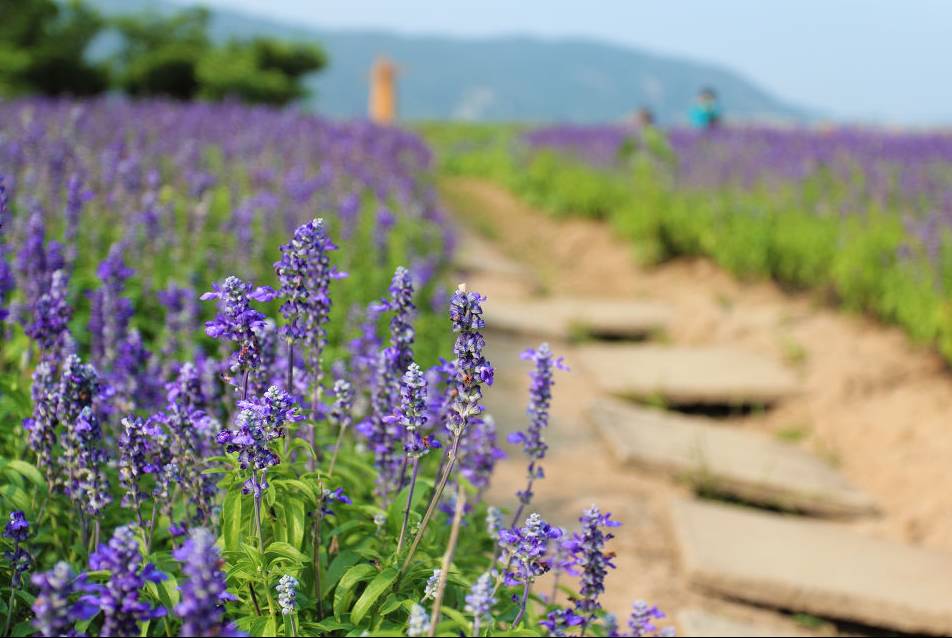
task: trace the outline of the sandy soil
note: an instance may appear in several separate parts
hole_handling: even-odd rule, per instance
[[[556,220],[530,209],[496,186],[479,180],[455,179],[442,183],[443,198],[461,224],[489,238],[503,253],[531,268],[549,293],[655,299],[670,303],[678,315],[666,338],[674,343],[734,345],[786,361],[802,378],[803,394],[766,412],[730,419],[732,424],[772,432],[827,459],[881,504],[882,516],[851,524],[866,534],[952,551],[952,473],[947,469],[952,453],[952,434],[946,414],[952,403],[952,376],[937,355],[914,344],[897,329],[826,307],[811,295],[786,293],[768,282],[739,282],[705,260],[682,260],[651,269],[637,266],[629,244],[614,237],[607,225],[583,220]],[[580,509],[595,501],[625,521],[615,542],[619,568],[609,579],[608,607],[623,615],[632,600],[643,597],[670,609],[697,606],[730,611],[735,615],[769,618],[770,612],[708,599],[689,589],[678,574],[676,552],[669,539],[666,502],[685,488],[611,463],[601,444],[580,422],[580,410],[596,392],[581,375],[569,374],[559,380],[553,412],[552,451],[546,463],[547,477],[537,489],[539,510],[561,524],[571,524]],[[514,401],[523,406],[526,392],[503,394],[526,385],[526,365],[517,359],[518,351],[531,343],[494,335],[490,343],[500,375],[491,403],[503,414]],[[516,455],[502,463],[493,497],[511,504],[511,492],[522,482],[523,460]],[[469,283],[490,296],[518,294],[510,281],[504,285],[489,279]],[[571,343],[559,345],[571,365]],[[501,419],[506,430],[519,415]]]

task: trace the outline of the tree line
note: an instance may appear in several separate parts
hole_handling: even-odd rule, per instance
[[[0,97],[30,94],[87,96],[115,90],[134,96],[163,96],[177,99],[238,100],[255,103],[285,104],[308,94],[302,83],[304,75],[322,70],[328,62],[324,51],[316,44],[288,42],[267,37],[215,43],[209,35],[210,12],[203,8],[189,8],[170,15],[128,15],[106,18],[80,0],[1,0],[0,5]],[[94,61],[89,56],[93,42],[102,37],[116,50],[106,60]]]

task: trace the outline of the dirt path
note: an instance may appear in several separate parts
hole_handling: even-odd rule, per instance
[[[732,345],[786,361],[801,377],[803,394],[764,413],[732,419],[730,423],[773,433],[831,461],[856,485],[869,493],[882,506],[883,516],[851,524],[863,533],[952,551],[952,473],[947,469],[952,453],[952,434],[946,414],[952,403],[952,377],[937,356],[913,344],[896,329],[824,307],[807,295],[789,295],[770,283],[740,283],[705,260],[679,261],[648,270],[635,264],[629,245],[613,236],[607,225],[581,220],[556,220],[526,207],[501,188],[480,180],[456,179],[442,183],[442,197],[461,224],[489,239],[500,250],[538,275],[543,290],[568,294],[643,298],[667,302],[678,312],[667,337],[674,343]],[[572,374],[560,378],[555,394],[552,452],[547,460],[547,477],[537,490],[539,509],[563,524],[571,523],[572,514],[594,500],[626,522],[616,541],[619,567],[609,581],[609,608],[624,615],[631,600],[642,597],[672,609],[700,606],[756,616],[770,613],[703,598],[680,580],[666,520],[666,500],[684,489],[666,481],[612,464],[602,445],[587,428],[578,425],[580,410],[595,391],[583,377]],[[525,386],[526,367],[515,358],[527,340],[492,336],[495,362],[504,371],[497,388]],[[516,455],[502,464],[496,486],[520,484],[524,461]],[[490,280],[470,282],[491,297],[518,294],[511,285]],[[504,396],[495,389],[497,406],[525,399],[525,389],[518,397]],[[559,344],[571,366],[572,344]],[[502,490],[494,495],[504,503],[512,500]]]

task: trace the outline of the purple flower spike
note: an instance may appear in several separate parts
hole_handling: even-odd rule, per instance
[[[581,571],[580,582],[580,595],[575,604],[576,611],[584,617],[586,626],[593,621],[596,613],[601,607],[598,596],[605,591],[604,582],[608,569],[614,569],[613,554],[603,552],[605,543],[613,538],[612,533],[607,533],[602,529],[621,526],[620,522],[612,520],[610,513],[602,514],[596,506],[591,506],[579,520],[582,524],[582,532],[574,535],[568,546],[573,550],[575,567]]]
[[[191,532],[188,539],[179,547],[173,551],[174,558],[182,563],[182,570],[185,575],[185,580],[180,587],[181,599],[174,612],[182,619],[181,636],[245,636],[232,625],[224,620],[223,604],[238,599],[227,591],[226,578],[222,568],[224,563],[215,544],[215,537],[205,528],[197,528]]]
[[[643,600],[639,600],[634,603],[631,615],[628,622],[628,626],[630,631],[630,635],[636,638],[659,636],[672,637],[675,635],[673,627],[667,627],[659,629],[653,621],[665,618],[666,616],[658,607],[650,605]]]
[[[60,352],[68,331],[68,325],[72,315],[72,309],[67,300],[68,275],[62,270],[57,270],[52,275],[49,289],[37,299],[32,312],[33,321],[25,327],[25,333],[37,343],[45,356],[57,358]]]
[[[561,538],[562,534],[561,530],[553,527],[543,520],[539,514],[533,512],[527,518],[524,526],[501,530],[499,534],[499,544],[503,550],[503,563],[509,566],[504,576],[504,581],[507,586],[530,583],[550,570],[551,566],[547,556],[550,542]]]
[[[206,292],[200,298],[204,300],[218,299],[220,303],[220,312],[214,320],[205,323],[206,334],[212,338],[234,342],[237,347],[229,359],[229,368],[233,379],[258,368],[261,361],[261,344],[259,334],[265,327],[265,316],[260,312],[251,308],[250,301],[267,302],[275,298],[275,291],[269,287],[256,287],[233,276],[228,278],[220,285],[215,283],[213,292]]]
[[[584,624],[584,619],[576,614],[572,608],[567,609],[557,609],[549,612],[544,620],[539,621],[539,625],[547,630],[547,635],[553,637],[564,637],[570,635],[567,633],[571,628]]]
[[[454,294],[450,302],[450,317],[454,332],[457,336],[454,346],[456,379],[456,396],[448,425],[449,429],[457,436],[461,436],[466,428],[469,418],[478,415],[481,410],[479,403],[482,397],[481,384],[492,385],[494,373],[492,365],[484,357],[485,340],[480,331],[485,327],[481,304],[486,297],[474,292],[468,292],[462,284]]]
[[[141,550],[132,527],[124,526],[116,529],[108,544],[102,544],[90,557],[89,565],[91,570],[105,570],[111,572],[108,581],[98,594],[98,604],[104,615],[102,634],[106,636],[135,636],[140,634],[140,622],[164,616],[167,611],[161,607],[154,607],[140,599],[141,591],[148,582],[158,583],[167,578],[150,563],[143,566]]]
[[[76,574],[67,562],[59,562],[49,572],[33,574],[31,581],[33,586],[38,592],[32,606],[34,615],[33,624],[40,636],[79,636],[74,627],[77,622],[89,620],[99,611],[98,599],[94,594],[100,593],[100,588],[88,582],[86,574]]]

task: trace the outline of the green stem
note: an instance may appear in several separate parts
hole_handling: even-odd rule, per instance
[[[400,573],[401,576],[405,573],[420,543],[428,525],[438,505],[450,475],[455,466],[461,438],[462,428],[460,428],[454,437],[454,441],[448,455],[448,462],[444,464],[443,471],[440,480],[434,493],[412,544],[401,568]]]
[[[396,552],[397,556],[400,555],[405,538],[408,525],[408,521],[419,468],[419,459],[415,457],[411,459],[413,467],[406,504]]]

